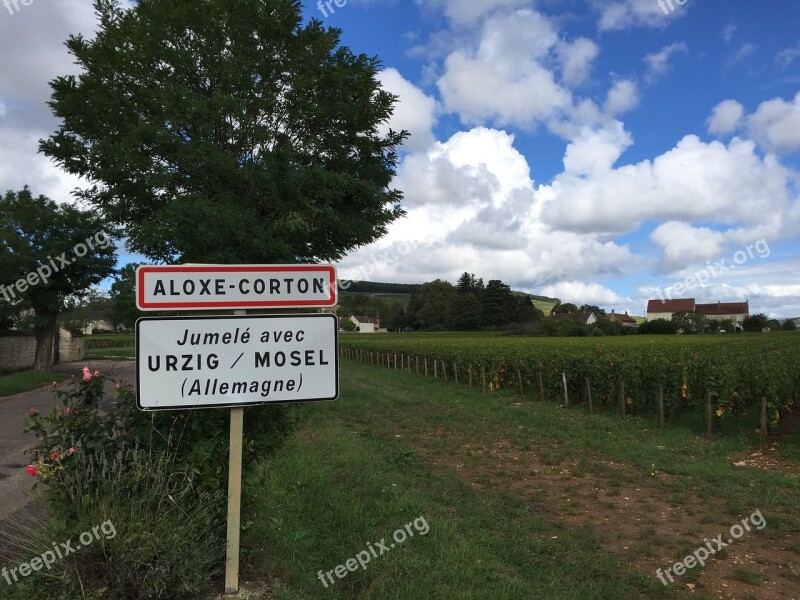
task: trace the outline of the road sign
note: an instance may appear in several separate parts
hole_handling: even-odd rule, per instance
[[[136,277],[136,295],[137,307],[142,311],[298,307],[329,307],[337,305],[336,270],[332,265],[151,265],[138,267]]]
[[[141,318],[136,323],[137,388],[137,404],[141,410],[160,410],[238,406],[274,403],[335,400],[338,396],[337,316],[330,314],[213,317]]]

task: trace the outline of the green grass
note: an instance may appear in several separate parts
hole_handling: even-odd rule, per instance
[[[492,453],[464,449],[508,448],[510,453],[533,451],[548,464],[566,464],[565,482],[583,475],[623,496],[631,489],[645,486],[656,496],[690,503],[708,522],[723,525],[737,522],[739,514],[760,508],[771,526],[762,532],[772,540],[788,535],[798,514],[799,481],[780,473],[738,469],[730,465],[729,454],[747,447],[747,438],[733,436],[707,442],[682,426],[659,432],[651,419],[587,413],[546,403],[521,403],[512,395],[483,396],[480,391],[344,360],[341,371],[342,396],[337,402],[299,407],[302,428],[288,446],[246,477],[246,576],[266,579],[278,599],[333,598],[672,598],[683,588],[664,588],[652,573],[636,571],[626,554],[610,551],[603,541],[605,532],[589,525],[568,525],[546,492],[547,479],[532,482],[526,491],[513,467]],[[430,526],[429,534],[410,539],[377,559],[325,588],[318,578],[318,571],[328,571],[422,515]],[[652,548],[657,537],[654,529],[642,524],[642,548]],[[725,498],[725,510],[697,501],[696,497]],[[694,549],[699,541],[687,533],[683,544]],[[633,516],[645,516],[645,504]],[[794,515],[782,522],[778,514]],[[654,469],[663,475],[651,478]]]
[[[122,359],[135,360],[135,347],[118,348],[112,347],[110,348],[85,349],[84,358],[97,360],[100,359]]]
[[[5,375],[0,375],[0,397],[8,396],[38,388],[56,381],[62,381],[69,378],[69,375],[61,372],[42,372],[29,370]]]

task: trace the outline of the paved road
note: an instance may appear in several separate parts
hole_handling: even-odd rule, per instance
[[[62,406],[52,393],[52,385],[7,397],[0,398],[0,500],[0,533],[2,529],[2,522],[30,502],[30,490],[34,480],[25,472],[24,467],[29,464],[29,459],[24,452],[34,445],[36,440],[33,435],[23,433],[25,415],[32,407],[42,413],[49,413],[53,406]],[[99,360],[97,361],[82,361],[57,365],[56,370],[73,374],[77,379],[81,377],[83,367],[88,365],[91,369],[107,373],[113,368],[117,379],[126,380],[135,385],[135,361],[118,361]],[[113,398],[114,384],[107,381],[105,390],[107,398]],[[67,388],[72,383],[68,381],[58,385],[59,389]]]

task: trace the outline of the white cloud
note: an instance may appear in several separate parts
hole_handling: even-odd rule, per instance
[[[540,294],[550,297],[558,298],[565,303],[573,303],[579,306],[586,304],[595,305],[601,307],[608,305],[620,305],[626,302],[626,299],[622,297],[612,290],[597,283],[589,283],[578,281],[565,281],[541,288]]]
[[[593,3],[600,10],[600,18],[598,26],[601,31],[623,29],[640,26],[653,27],[665,27],[671,20],[679,18],[688,12],[688,6],[680,6],[688,0],[599,0]]]
[[[800,42],[798,44],[792,47],[786,49],[778,53],[776,57],[777,62],[784,68],[788,68],[796,59],[800,57]]]
[[[460,49],[453,52],[446,58],[444,72],[437,82],[446,110],[459,113],[463,122],[480,125],[488,121],[501,125],[512,125],[531,130],[538,123],[555,117],[572,107],[571,92],[557,82],[547,62],[553,60],[559,40],[558,34],[551,22],[544,16],[532,10],[520,10],[513,13],[492,18],[484,24],[477,47],[473,49]],[[571,65],[570,72],[573,78],[581,70]]]
[[[556,52],[562,71],[562,79],[567,86],[573,87],[578,85],[585,81],[588,76],[592,66],[592,63],[599,53],[599,47],[593,42],[586,38],[578,38],[573,43],[561,42],[556,46]]]
[[[736,130],[741,122],[744,112],[744,107],[738,102],[734,100],[725,100],[717,105],[713,110],[711,115],[707,121],[708,129],[709,133],[716,135],[726,135]]]
[[[755,113],[747,117],[747,125],[750,136],[769,151],[780,153],[789,153],[800,150],[800,93],[798,93],[792,101],[786,101],[780,98],[773,99],[760,104]]]
[[[647,54],[644,59],[648,66],[648,71],[645,77],[648,83],[653,83],[665,75],[670,70],[670,60],[674,54],[686,54],[688,51],[687,45],[683,42],[676,42],[672,44],[664,47],[658,52]]]
[[[603,108],[606,113],[612,116],[617,116],[625,113],[639,105],[639,96],[637,84],[632,81],[624,79],[620,79],[615,81],[608,93]]]
[[[784,167],[772,156],[759,157],[753,142],[734,138],[727,146],[719,142],[704,143],[695,136],[683,137],[675,148],[656,158],[606,171],[599,169],[592,178],[582,178],[568,172],[559,175],[552,184],[553,198],[543,209],[543,219],[553,227],[585,232],[601,232],[618,233],[634,231],[646,220],[677,220],[689,222],[711,222],[742,234],[766,224],[773,234],[780,234],[780,217],[789,211],[790,199],[787,189],[794,177],[793,173]]]
[[[394,185],[404,192],[408,216],[392,225],[385,239],[348,257],[340,264],[343,272],[363,264],[377,264],[376,258],[402,242],[410,240],[418,244],[417,249],[400,260],[380,262],[376,267],[371,279],[390,281],[423,281],[427,278],[443,277],[453,281],[466,269],[484,278],[499,278],[521,289],[530,289],[568,279],[585,279],[619,273],[622,266],[633,269],[636,262],[628,248],[594,235],[554,230],[541,221],[540,210],[551,191],[546,187],[536,189],[531,178],[527,161],[513,145],[514,136],[493,129],[477,128],[470,131],[457,133],[446,142],[438,143],[428,150],[407,156],[400,167]]]
[[[697,260],[708,260],[720,256],[724,243],[724,234],[706,227],[694,227],[684,222],[668,221],[658,226],[650,235],[650,239],[663,249],[662,266],[667,273]]]
[[[378,73],[377,79],[385,90],[397,96],[398,100],[394,108],[394,113],[389,123],[385,124],[380,128],[379,133],[385,135],[390,127],[393,131],[408,130],[410,134],[403,146],[408,151],[422,150],[430,146],[435,141],[432,131],[436,118],[436,103],[434,99],[426,95],[418,88],[408,81],[395,68],[388,68]]]
[[[597,130],[585,129],[567,147],[564,158],[565,174],[581,176],[597,176],[610,171],[613,165],[619,158],[623,151],[632,144],[632,139],[620,122],[616,122],[614,127]]]

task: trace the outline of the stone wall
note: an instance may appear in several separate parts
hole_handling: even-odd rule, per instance
[[[14,335],[12,336],[0,336],[0,372],[8,372],[29,369],[34,365],[36,342],[34,335]],[[84,336],[72,336],[67,330],[61,330],[59,347],[60,359],[61,363],[71,362],[81,360],[84,355]]]

